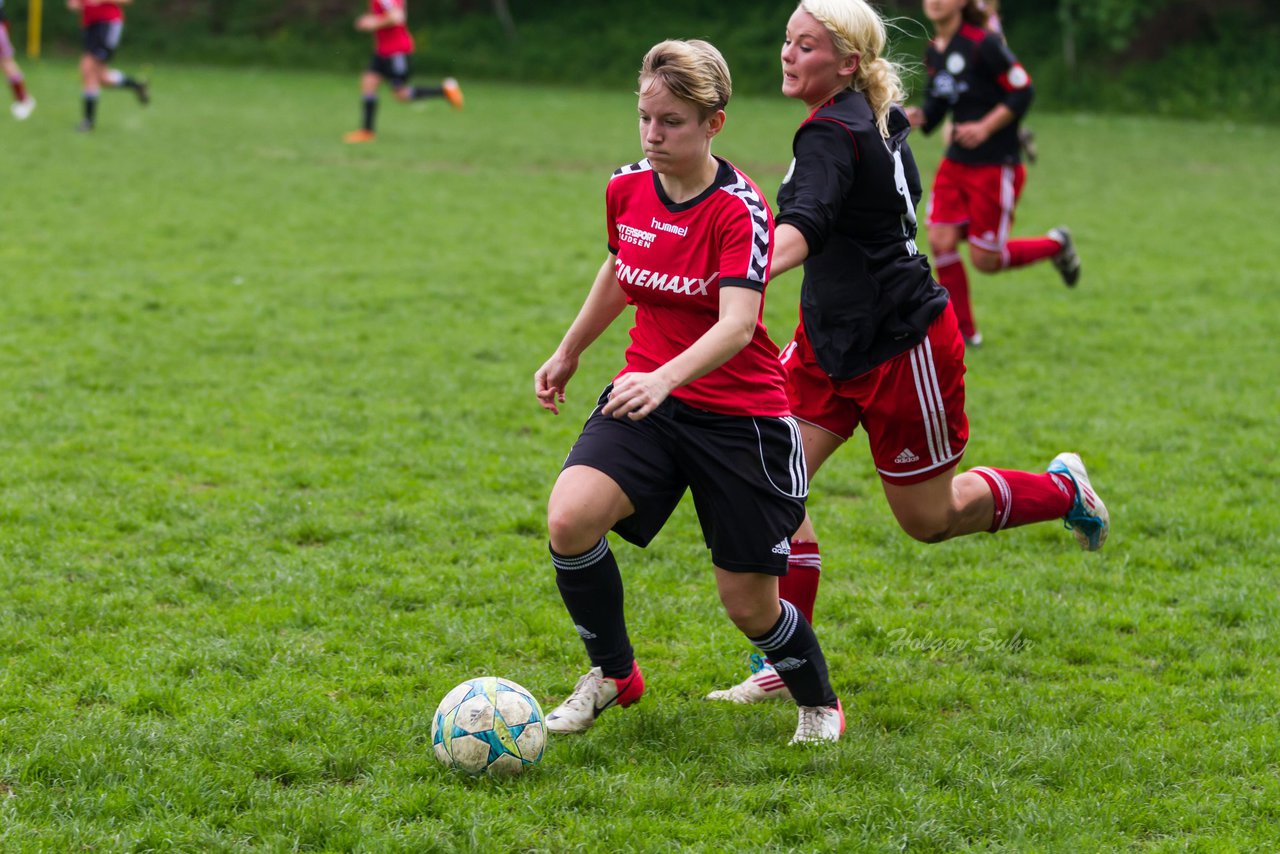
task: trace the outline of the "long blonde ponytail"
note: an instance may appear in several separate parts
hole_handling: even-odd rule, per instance
[[[860,58],[858,67],[850,82],[851,88],[864,94],[876,117],[877,126],[883,136],[888,137],[888,116],[891,107],[905,100],[906,95],[900,66],[883,55],[887,45],[887,29],[882,18],[865,0],[800,0],[799,6],[820,22],[830,33],[837,51],[843,56],[858,54]]]

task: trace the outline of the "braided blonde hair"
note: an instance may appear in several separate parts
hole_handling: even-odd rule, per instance
[[[876,117],[877,126],[884,137],[888,138],[888,114],[892,106],[905,100],[906,95],[902,80],[902,71],[899,65],[883,56],[887,43],[887,31],[883,18],[864,0],[800,0],[799,6],[821,23],[830,34],[837,51],[843,58],[857,53],[860,57],[857,70],[851,79],[849,87],[864,94]]]

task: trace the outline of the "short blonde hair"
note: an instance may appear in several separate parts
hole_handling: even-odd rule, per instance
[[[732,84],[728,66],[720,52],[710,43],[700,40],[666,40],[652,47],[644,57],[639,75],[640,89],[645,89],[646,81],[660,81],[673,95],[697,107],[703,119],[726,106],[732,94]]]
[[[865,0],[800,0],[799,6],[821,23],[831,36],[837,52],[843,58],[857,53],[860,58],[857,70],[851,79],[849,87],[865,95],[876,117],[877,125],[882,135],[888,137],[888,113],[892,106],[905,100],[901,66],[883,56],[887,46],[887,29],[882,18]]]

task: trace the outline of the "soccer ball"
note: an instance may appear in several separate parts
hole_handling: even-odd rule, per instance
[[[539,761],[543,755],[546,739],[544,716],[537,700],[524,688],[511,680],[494,677],[482,677],[465,681],[448,692],[437,708],[432,725],[432,742],[436,757],[445,766],[459,769],[471,775],[491,774],[498,775],[516,774]]]

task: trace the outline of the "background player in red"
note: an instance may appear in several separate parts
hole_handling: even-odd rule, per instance
[[[371,142],[375,137],[375,125],[378,102],[377,92],[382,79],[391,85],[396,98],[403,102],[443,96],[456,109],[462,109],[464,101],[460,87],[452,77],[444,79],[439,87],[412,86],[408,83],[411,73],[410,57],[414,50],[414,42],[407,28],[404,0],[370,0],[369,12],[359,17],[354,25],[358,31],[373,33],[375,48],[369,67],[361,76],[362,110],[362,127],[345,135],[344,140],[349,143]]]
[[[1009,50],[1001,35],[986,28],[987,16],[978,0],[924,0],[924,10],[934,27],[934,37],[926,51],[927,95],[924,107],[908,110],[912,123],[929,133],[951,115],[955,124],[929,200],[927,218],[930,250],[940,283],[949,291],[965,342],[974,347],[983,341],[973,315],[967,274],[957,247],[962,240],[968,240],[972,265],[981,272],[994,273],[1050,259],[1068,287],[1077,284],[1081,266],[1068,229],[1059,226],[1042,237],[1013,239],[1010,234],[1016,204],[1025,183],[1025,169],[1020,157],[1019,124],[1034,98],[1030,76]]]
[[[799,422],[809,471],[814,474],[860,425],[864,427],[888,503],[902,529],[918,541],[934,543],[958,536],[1062,518],[1086,550],[1102,548],[1110,520],[1076,453],[1058,454],[1044,474],[982,467],[956,473],[969,436],[964,393],[964,346],[946,292],[932,278],[927,259],[917,251],[915,209],[921,192],[919,174],[906,139],[911,127],[899,103],[903,95],[898,69],[885,58],[885,23],[864,0],[802,0],[788,23],[782,50],[783,94],[803,102],[811,113],[793,137],[793,163],[779,191],[773,276],[803,263],[800,325],[783,355],[791,411]],[[814,528],[808,516],[792,538],[793,565],[781,585],[781,595],[811,619],[821,561]],[[711,693],[710,698],[747,703],[786,695],[786,687],[773,667],[765,666],[734,688]]]
[[[757,647],[777,661],[780,675],[800,708],[794,742],[837,741],[844,729],[843,711],[829,681],[824,655],[806,618],[778,596],[777,577],[786,571],[788,536],[802,518],[807,482],[797,426],[789,416],[781,365],[761,319],[772,241],[772,217],[762,193],[741,171],[711,154],[711,142],[723,127],[732,83],[721,53],[704,41],[666,41],[647,52],[640,73],[638,107],[644,160],[616,171],[606,190],[609,255],[558,349],[535,374],[535,392],[542,406],[555,414],[582,353],[631,303],[637,309],[625,366],[599,400],[555,483],[548,505],[550,547],[559,590],[593,664],[565,701],[546,716],[551,732],[583,732],[604,709],[634,703],[645,689],[624,619],[622,580],[606,536],[610,530],[641,548],[655,537],[688,489],[691,494],[715,570],[719,595],[732,621]]]
[[[20,121],[29,117],[36,105],[36,100],[26,91],[24,75],[16,61],[4,8],[4,0],[0,0],[0,63],[6,74],[14,99],[11,109],[13,116]]]
[[[124,25],[124,13],[121,7],[133,0],[67,0],[68,9],[81,12],[83,32],[83,52],[80,62],[83,98],[83,119],[76,129],[90,132],[95,126],[100,87],[131,89],[143,106],[149,104],[149,90],[147,82],[107,66],[119,45]]]

